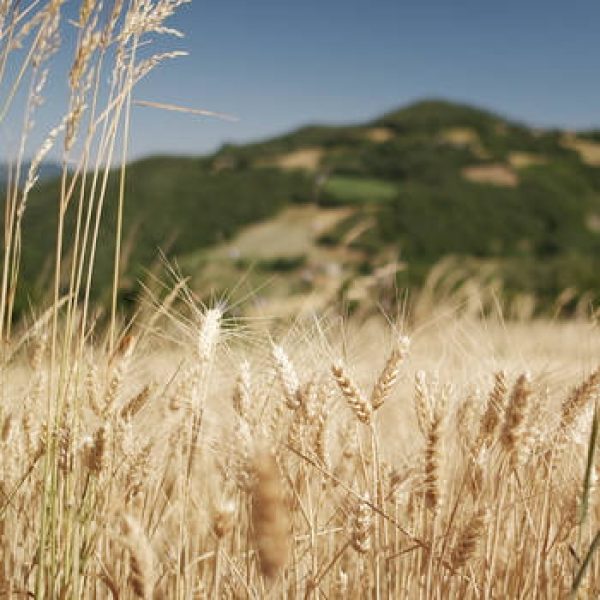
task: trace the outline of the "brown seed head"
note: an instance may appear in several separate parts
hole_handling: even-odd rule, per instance
[[[123,407],[120,412],[120,416],[125,420],[130,420],[144,407],[151,395],[152,391],[152,386],[147,383],[142,390],[131,398]]]
[[[370,551],[371,545],[372,510],[369,504],[370,498],[367,493],[357,503],[354,508],[352,522],[351,543],[353,548],[360,554],[365,554]]]
[[[392,351],[377,381],[374,386],[370,399],[373,410],[379,409],[385,402],[389,396],[397,380],[400,365],[404,362],[408,354],[410,342],[408,337],[402,336],[399,341],[398,347]]]
[[[0,434],[0,442],[5,443],[9,441],[11,434],[13,422],[13,416],[9,413],[4,417]]]
[[[560,426],[560,430],[564,432],[572,427],[579,416],[585,409],[588,404],[597,396],[600,389],[600,368],[598,368],[580,385],[574,388],[562,405]]]
[[[506,411],[502,430],[500,440],[505,451],[515,458],[517,458],[520,443],[523,433],[527,414],[528,402],[532,392],[530,381],[530,376],[527,374],[522,374],[518,378],[513,388]]]
[[[417,422],[420,430],[423,435],[426,435],[430,427],[432,418],[431,412],[431,402],[429,396],[429,392],[425,373],[422,371],[418,371],[415,376],[415,388],[414,405],[417,418]]]
[[[507,389],[506,380],[506,373],[503,371],[498,371],[494,376],[494,386],[488,398],[486,409],[481,418],[478,436],[475,446],[477,452],[483,448],[487,448],[493,443],[500,421],[504,408]]]
[[[215,509],[213,519],[213,532],[218,539],[225,537],[231,530],[234,524],[235,504],[232,500],[230,500],[223,503]]]
[[[439,411],[435,411],[427,435],[425,453],[425,503],[427,507],[435,513],[439,510],[441,503],[440,478],[440,452],[442,415]]]
[[[366,424],[370,424],[373,410],[371,403],[366,400],[357,385],[354,383],[341,364],[334,364],[332,367],[332,374],[340,390],[346,399],[350,407],[360,421]]]
[[[105,455],[107,442],[107,430],[105,426],[100,426],[94,434],[90,444],[85,448],[84,461],[88,469],[93,473],[98,474],[104,469],[106,459]]]
[[[135,596],[144,600],[151,600],[154,588],[154,556],[148,540],[141,527],[138,522],[131,517],[127,516],[123,520],[124,542],[129,551],[130,555],[129,563],[130,571],[128,582]]]
[[[478,543],[481,538],[485,524],[485,509],[479,508],[473,515],[460,532],[455,546],[452,551],[450,561],[453,569],[461,569],[472,558],[477,548]]]
[[[287,563],[289,535],[288,516],[283,500],[282,487],[277,465],[275,459],[271,453],[264,449],[259,449],[254,456],[253,469],[255,476],[255,481],[252,491],[252,520],[254,539],[257,548],[261,573],[269,579],[274,579]]]

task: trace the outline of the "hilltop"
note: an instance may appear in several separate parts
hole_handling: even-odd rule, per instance
[[[260,143],[226,146],[211,156],[195,158],[154,157],[129,164],[125,218],[125,257],[123,296],[133,298],[161,250],[194,277],[191,284],[203,294],[219,294],[246,275],[245,291],[259,288],[259,297],[312,298],[319,306],[340,298],[357,303],[365,298],[390,300],[401,289],[421,286],[434,264],[451,254],[461,271],[455,283],[484,272],[489,280],[501,282],[508,297],[531,295],[543,308],[568,289],[573,304],[587,292],[587,299],[598,298],[600,257],[600,133],[533,129],[481,109],[449,102],[432,100],[415,103],[363,124],[347,126],[309,126]],[[21,300],[42,295],[46,260],[52,251],[57,183],[46,182],[37,190],[25,219],[24,275],[27,282]],[[96,297],[103,298],[109,283],[113,241],[105,235],[99,247]],[[116,196],[117,176],[109,181],[107,215]]]
[[[46,181],[58,178],[61,174],[62,170],[59,164],[51,162],[43,162],[37,170],[37,174],[39,181]],[[4,162],[0,162],[0,185],[5,185],[11,176],[14,176],[14,167],[11,166],[11,163]],[[24,161],[21,163],[20,176],[21,184],[25,179],[29,171],[31,165],[31,161]]]

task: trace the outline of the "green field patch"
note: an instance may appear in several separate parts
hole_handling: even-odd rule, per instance
[[[324,189],[327,195],[335,197],[339,201],[347,203],[357,203],[382,202],[390,199],[396,196],[398,192],[396,185],[384,180],[368,178],[362,178],[346,176],[333,176],[328,179],[325,185]]]

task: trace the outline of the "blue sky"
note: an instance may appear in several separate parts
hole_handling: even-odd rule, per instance
[[[173,46],[190,51],[190,56],[160,67],[136,91],[137,98],[211,109],[237,115],[240,121],[231,123],[138,107],[134,108],[131,153],[135,157],[156,153],[196,154],[212,151],[227,141],[245,141],[267,137],[310,122],[344,123],[366,120],[411,101],[426,97],[441,97],[473,103],[532,124],[573,128],[600,127],[600,3],[596,0],[497,1],[409,0],[192,0],[171,23],[185,32],[185,40],[175,40]]]

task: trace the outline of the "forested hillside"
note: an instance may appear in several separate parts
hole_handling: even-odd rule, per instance
[[[159,250],[201,271],[211,259],[210,248],[229,243],[229,279],[221,284],[231,283],[231,268],[241,276],[251,267],[254,275],[280,273],[292,280],[301,274],[308,288],[317,284],[318,261],[337,262],[338,296],[351,288],[355,279],[369,276],[394,260],[400,266],[394,272],[396,288],[420,286],[432,266],[449,254],[461,258],[474,274],[483,264],[493,269],[508,294],[532,293],[541,306],[549,305],[567,288],[573,288],[573,299],[587,291],[596,296],[600,290],[600,145],[600,133],[590,132],[574,134],[555,130],[535,130],[481,110],[442,101],[424,101],[385,115],[369,123],[344,127],[310,126],[264,142],[241,146],[227,145],[213,156],[197,158],[157,157],[135,162],[128,167],[125,218],[124,295],[135,295],[140,280],[156,260]],[[329,229],[319,231],[315,243],[329,255],[307,250],[293,256],[274,254],[266,259],[263,250],[246,249],[240,256],[234,240],[248,225],[269,220],[289,206],[314,205],[324,216],[337,209]],[[44,292],[47,261],[54,245],[58,182],[45,182],[33,196],[25,220],[24,285],[20,297],[21,305]],[[98,250],[96,297],[102,298],[108,289],[114,242],[104,236]],[[118,179],[116,172],[109,181],[109,199],[116,202]],[[220,290],[219,271],[211,270],[210,292]],[[113,224],[107,220],[104,225],[109,232]]]

